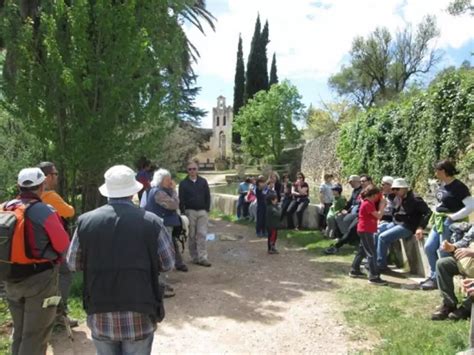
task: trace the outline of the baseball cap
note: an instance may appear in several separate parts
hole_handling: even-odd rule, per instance
[[[45,176],[41,169],[40,169],[36,167],[32,168],[28,168],[22,169],[19,173],[17,182],[20,187],[32,187],[37,186],[44,182],[45,178]]]

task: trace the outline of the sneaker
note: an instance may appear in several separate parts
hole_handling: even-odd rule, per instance
[[[208,261],[206,260],[202,260],[197,262],[194,264],[206,267],[211,267],[212,264]]]
[[[323,253],[327,255],[333,255],[335,254],[340,250],[334,246],[333,246],[331,247],[330,247],[324,250]]]
[[[185,264],[181,264],[183,265],[176,266],[176,270],[179,271],[184,272],[188,272],[188,268]]]
[[[431,281],[431,278],[429,277],[419,283],[420,286],[429,281]]]
[[[471,314],[471,310],[466,309],[465,307],[461,306],[461,307],[453,311],[448,314],[448,318],[451,320],[456,320],[454,321],[469,319]]]
[[[453,307],[447,306],[443,304],[438,310],[431,315],[431,320],[435,321],[444,320],[448,318],[449,314],[450,314],[455,311],[456,311],[456,307]]]
[[[372,279],[371,278],[368,282],[373,285],[384,286],[388,285],[387,281],[384,280],[379,277],[376,278]]]
[[[394,273],[388,266],[384,266],[382,267],[378,267],[378,272],[382,274],[392,274]]]
[[[163,297],[166,298],[170,298],[175,296],[175,293],[173,289],[169,289],[165,288],[164,294]]]
[[[434,290],[438,289],[437,283],[436,280],[433,280],[431,279],[425,282],[420,285],[420,289],[423,290],[427,291],[428,290]]]
[[[273,254],[279,254],[279,251],[274,247],[272,248]]]
[[[349,277],[354,278],[359,278],[364,277],[365,279],[366,275],[363,272],[359,271],[357,271],[351,270],[348,275]]]
[[[271,255],[276,254],[274,250],[270,249],[269,251],[268,249],[268,254]]]

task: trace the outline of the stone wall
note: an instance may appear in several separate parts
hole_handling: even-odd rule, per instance
[[[323,175],[326,173],[332,173],[337,181],[342,181],[341,172],[341,164],[336,155],[336,147],[339,135],[338,131],[333,132],[333,133],[319,137],[306,143],[303,152],[301,167],[301,171],[305,174],[308,182],[314,182],[319,183],[323,181]]]

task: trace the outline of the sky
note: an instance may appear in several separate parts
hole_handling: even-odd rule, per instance
[[[414,27],[427,15],[436,15],[440,36],[431,44],[443,52],[443,60],[436,66],[435,72],[451,65],[459,66],[465,59],[474,64],[474,18],[468,14],[456,17],[448,14],[446,10],[450,0],[331,0],[324,1],[306,0],[285,1],[281,0],[207,0],[207,8],[217,19],[215,33],[207,26],[204,35],[192,26],[186,25],[186,33],[200,53],[200,59],[193,65],[198,76],[197,85],[201,87],[201,92],[196,101],[198,106],[208,111],[208,116],[203,119],[201,125],[208,128],[212,127],[211,113],[219,95],[226,97],[228,105],[232,105],[237,46],[240,33],[243,40],[244,61],[246,65],[257,14],[260,14],[262,25],[267,19],[269,23],[270,42],[266,49],[270,66],[272,54],[276,53],[279,80],[287,79],[298,88],[305,105],[322,106],[322,102],[338,101],[337,95],[327,86],[328,79],[331,75],[338,72],[343,64],[347,64],[353,38],[358,35],[365,36],[380,26],[386,26],[392,34],[410,25]]]

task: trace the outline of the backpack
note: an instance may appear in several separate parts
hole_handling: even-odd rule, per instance
[[[0,281],[8,280],[11,271],[11,267],[13,263],[12,258],[12,249],[14,245],[18,248],[22,248],[24,254],[24,225],[26,211],[35,202],[26,204],[19,203],[7,208],[7,204],[0,205]],[[19,238],[15,238],[15,236],[23,236]]]

